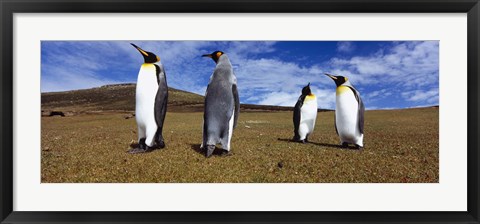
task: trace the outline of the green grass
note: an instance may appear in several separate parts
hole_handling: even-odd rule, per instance
[[[124,114],[117,113],[98,115],[82,115],[67,117],[42,117],[42,183],[71,182],[144,182],[186,182],[201,183],[205,182],[266,183],[275,182],[364,183],[439,182],[438,137],[438,108],[415,109],[383,111],[367,111],[365,117],[365,148],[361,151],[338,148],[339,139],[335,132],[333,120],[333,112],[322,112],[318,114],[316,127],[309,144],[301,144],[287,141],[293,136],[292,112],[272,112],[242,113],[232,139],[232,155],[224,157],[216,156],[207,159],[197,151],[202,138],[202,113],[167,113],[164,134],[167,148],[149,153],[132,155],[125,152],[137,139],[135,119],[124,119]]]

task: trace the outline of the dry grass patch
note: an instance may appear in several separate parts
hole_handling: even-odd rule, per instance
[[[439,176],[438,147],[438,108],[426,108],[388,111],[367,111],[365,115],[365,149],[361,151],[338,148],[339,141],[333,125],[333,112],[322,112],[318,114],[315,132],[310,138],[311,144],[296,143],[288,141],[293,135],[292,112],[242,113],[232,141],[233,156],[205,158],[198,150],[202,135],[202,113],[167,113],[164,135],[167,147],[147,154],[130,155],[126,153],[131,142],[136,142],[136,130],[135,119],[124,119],[125,114],[82,115],[69,117],[42,117],[42,182],[138,182],[142,183],[187,182],[201,183],[206,182],[264,183],[279,182],[318,182],[339,183],[348,182],[361,183],[438,182]]]

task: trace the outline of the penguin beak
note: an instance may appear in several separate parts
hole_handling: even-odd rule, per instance
[[[310,82],[309,82],[307,86],[310,86]]]
[[[337,78],[337,77],[334,76],[327,73],[324,73],[324,74],[334,80],[338,79]]]
[[[132,43],[130,44],[137,49],[140,53],[146,57],[148,57],[148,53],[144,51],[144,50]]]
[[[205,54],[201,56],[203,57],[207,57],[211,58],[214,57],[210,54]]]

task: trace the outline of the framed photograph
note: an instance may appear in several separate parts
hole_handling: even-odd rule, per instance
[[[413,223],[424,222],[479,223],[478,102],[479,0],[457,1],[314,1],[304,2],[282,1],[184,1],[178,2],[155,0],[138,3],[133,1],[40,1],[1,1],[2,21],[1,99],[2,106],[0,219],[2,223],[104,223],[209,223],[213,222],[258,223],[341,223],[381,222]]]

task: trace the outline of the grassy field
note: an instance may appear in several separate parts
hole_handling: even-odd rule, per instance
[[[149,153],[132,155],[126,152],[137,139],[135,119],[125,119],[125,114],[117,113],[95,115],[83,114],[77,116],[57,117],[42,117],[42,182],[47,183],[70,182],[81,183],[96,182],[138,182],[142,183],[187,182],[199,183],[210,182],[272,183],[270,182],[367,183],[439,182],[439,171],[438,108],[377,111],[367,111],[365,115],[365,150],[342,149],[338,147],[339,140],[335,132],[333,120],[333,112],[322,112],[318,114],[316,127],[308,145],[288,141],[293,135],[292,112],[252,112],[240,114],[239,124],[232,137],[232,155],[224,157],[214,155],[207,159],[199,151],[202,136],[202,113],[197,112],[183,113],[167,113],[164,135],[167,148]]]

